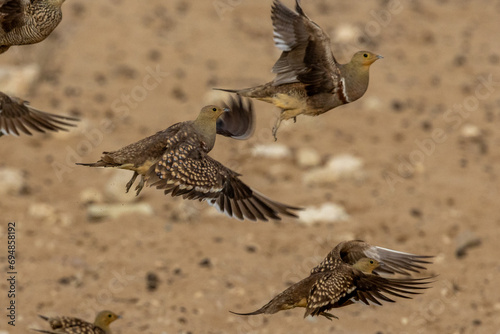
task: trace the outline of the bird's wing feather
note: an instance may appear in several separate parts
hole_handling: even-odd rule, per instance
[[[279,0],[275,0],[272,9],[272,15],[275,45],[283,51],[280,57],[273,67],[272,72],[277,74],[273,84],[278,85],[287,83],[300,82],[304,83],[309,94],[333,91],[339,80],[340,74],[337,62],[332,54],[329,37],[319,26],[307,17],[301,7],[299,1],[296,2],[296,13],[282,4]]]
[[[249,138],[253,133],[255,129],[255,115],[252,101],[247,98],[244,99],[238,94],[235,99],[232,95],[227,103],[222,103],[223,107],[231,110],[228,112],[224,112],[219,118],[216,123],[217,129],[217,134],[222,135],[236,139],[241,139],[241,140]]]
[[[165,193],[174,196],[181,196],[186,199],[204,200],[229,216],[244,219],[257,220],[280,219],[279,213],[291,216],[297,216],[289,210],[298,210],[298,208],[291,207],[271,200],[256,192],[239,180],[238,174],[207,155],[206,149],[203,148],[203,144],[195,134],[184,140],[169,146],[158,163],[152,166],[146,176],[149,184],[159,189],[163,189]]]
[[[76,326],[87,325],[93,325],[79,318],[63,316],[59,317],[49,318],[43,316],[39,316],[48,322],[52,329],[62,329]]]
[[[362,258],[372,258],[376,260],[380,263],[378,267],[374,269],[374,273],[379,274],[397,274],[410,275],[411,272],[418,272],[427,268],[423,265],[432,263],[426,260],[432,258],[432,256],[425,256],[402,252],[371,245],[361,240],[353,240],[339,243],[325,258],[318,266],[312,269],[311,273],[329,270],[334,270],[338,264],[339,259],[345,263],[352,265]]]
[[[381,301],[394,302],[391,298],[396,297],[410,299],[412,295],[420,294],[420,290],[428,289],[430,287],[426,284],[433,283],[428,280],[434,277],[419,278],[415,279],[409,278],[398,279],[381,277],[376,275],[368,274],[370,275],[360,275],[355,281],[356,289],[352,298],[355,301],[360,301],[367,305],[373,304],[382,305]]]
[[[98,327],[93,324],[78,318],[64,316],[60,317],[48,318],[43,316],[39,316],[44,320],[48,321],[50,326],[53,331],[50,331],[34,329],[33,330],[43,333],[48,333],[53,334],[58,333],[79,334],[83,333],[88,334],[105,334],[105,331],[99,327]]]
[[[426,260],[432,258],[432,256],[425,256],[402,252],[376,246],[373,246],[365,242],[359,240],[355,240],[344,243],[340,249],[340,255],[344,262],[351,264],[356,263],[360,258],[367,257],[377,260],[381,264],[374,271],[375,273],[396,274],[410,275],[410,272],[419,272],[427,268],[423,265],[432,263]]]
[[[316,315],[331,308],[343,298],[356,289],[352,276],[340,271],[332,271],[324,274],[313,286],[309,295],[305,316],[310,315]]]
[[[92,327],[77,327],[79,326],[66,328],[61,332],[59,333],[74,334],[106,334],[105,330],[99,327],[92,325],[90,326]]]
[[[57,132],[61,130],[66,131],[65,126],[76,126],[66,121],[78,121],[77,118],[62,116],[44,112],[36,109],[28,105],[26,101],[0,93],[0,134],[20,136],[20,133],[24,133],[28,135],[32,135],[30,129],[40,132],[44,132],[48,130]]]
[[[354,270],[351,275],[345,272],[336,271],[334,272],[326,272],[322,278],[318,280],[311,290],[305,316],[310,315],[318,315],[332,308],[348,305],[354,302],[361,302],[367,305],[382,305],[382,302],[395,302],[394,297],[410,299],[412,295],[421,294],[420,290],[428,289],[433,277],[419,278],[415,279],[409,278],[400,279],[386,278],[371,274],[366,275],[358,270]]]

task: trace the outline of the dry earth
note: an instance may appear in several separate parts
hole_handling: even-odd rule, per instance
[[[266,103],[255,101],[258,122],[256,133],[248,142],[219,138],[211,155],[243,174],[243,180],[268,196],[290,204],[315,208],[328,201],[343,207],[349,216],[346,221],[306,224],[294,219],[265,223],[242,222],[225,217],[203,203],[188,203],[147,187],[134,203],[131,195],[121,199],[130,172],[76,167],[74,161],[95,162],[103,151],[116,149],[180,121],[192,119],[207,101],[212,87],[242,88],[272,80],[270,69],[280,52],[273,45],[269,1],[231,0],[197,1],[69,0],[63,5],[64,20],[47,40],[34,46],[14,47],[1,57],[0,70],[10,73],[17,68],[31,69],[35,76],[17,74],[0,82],[0,90],[16,93],[41,110],[78,116],[83,120],[69,133],[0,138],[0,167],[21,171],[25,185],[18,191],[3,192],[0,202],[0,260],[2,271],[7,272],[7,222],[16,221],[17,259],[16,327],[7,326],[7,273],[1,276],[1,333],[23,333],[46,326],[36,315],[72,315],[91,320],[97,310],[110,309],[124,316],[112,325],[113,333],[500,333],[499,247],[500,225],[498,206],[500,183],[500,45],[498,41],[500,1],[480,0],[303,1],[304,10],[331,35],[336,59],[345,63],[356,50],[367,49],[386,57],[372,66],[370,86],[363,99],[315,118],[299,117],[296,123],[282,125],[277,144],[285,145],[292,154],[283,158],[253,156],[256,145],[274,145],[270,131],[278,110]],[[254,311],[290,284],[305,276],[339,241],[355,238],[398,250],[437,256],[424,275],[440,275],[433,287],[415,298],[380,307],[355,305],[333,311],[340,320],[304,319],[301,308],[268,316],[240,317],[228,311]],[[303,150],[313,150],[322,162],[345,153],[363,160],[362,174],[313,185],[303,182],[312,169],[296,162]],[[89,202],[116,204],[124,210],[139,204],[144,211],[99,219],[88,219]],[[146,276],[159,279],[155,290],[148,291]],[[456,251],[466,245],[465,254],[457,256]]]

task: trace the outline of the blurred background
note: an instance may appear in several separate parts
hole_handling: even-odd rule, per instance
[[[228,0],[200,1],[67,0],[63,7],[63,21],[45,41],[36,45],[13,47],[0,58],[0,91],[22,97],[40,110],[82,118],[71,132],[0,137],[0,242],[6,246],[7,221],[17,222],[18,319],[16,328],[0,322],[0,333],[23,333],[29,328],[47,328],[37,314],[77,316],[91,321],[98,310],[110,309],[124,317],[111,325],[115,333],[500,333],[500,290],[495,279],[500,274],[497,241],[500,236],[498,208],[500,161],[500,46],[497,40],[500,1],[401,0],[360,2],[302,0],[303,10],[330,35],[335,59],[344,64],[357,50],[370,50],[385,57],[371,67],[370,87],[362,99],[317,117],[299,117],[296,122],[282,123],[276,143],[270,132],[279,111],[270,104],[254,101],[258,123],[254,136],[245,142],[219,137],[211,156],[242,174],[243,181],[273,199],[306,208],[299,219],[255,223],[230,219],[206,204],[172,198],[153,188],[145,188],[139,196],[124,191],[132,172],[75,166],[74,162],[96,162],[103,151],[113,151],[179,122],[196,118],[201,107],[226,96],[212,91],[212,87],[243,88],[271,81],[270,70],[280,53],[272,41],[271,1]],[[309,273],[336,244],[347,239],[361,239],[378,246],[437,257],[420,276],[440,275],[432,288],[412,299],[377,307],[355,305],[332,311],[341,319],[303,318],[303,308],[267,316],[241,317],[227,311],[251,312]],[[6,272],[6,251],[2,251],[0,261]],[[7,281],[0,280],[0,291],[8,291]]]

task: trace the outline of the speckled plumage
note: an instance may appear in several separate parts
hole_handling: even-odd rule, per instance
[[[299,209],[269,199],[250,188],[239,179],[240,175],[208,156],[214,145],[217,133],[239,139],[247,138],[254,130],[254,117],[252,105],[250,101],[245,105],[242,99],[230,100],[229,114],[223,113],[222,109],[216,106],[207,106],[202,109],[197,119],[175,124],[164,130],[114,152],[105,152],[98,162],[91,164],[79,164],[94,167],[113,167],[132,170],[134,174],[126,187],[128,191],[139,174],[142,178],[136,189],[138,195],[145,184],[164,190],[164,193],[192,200],[204,200],[229,216],[241,219],[258,220],[281,219],[280,215],[297,216],[291,211]]]
[[[12,45],[22,45],[38,43],[42,41],[55,29],[62,19],[61,5],[66,0],[0,0],[0,53],[5,53]]]
[[[5,135],[13,135],[18,136],[22,133],[29,135],[32,135],[33,130],[44,133],[48,130],[56,132],[61,130],[64,131],[68,131],[63,127],[72,127],[76,125],[66,122],[69,121],[78,121],[78,119],[73,117],[63,116],[47,113],[36,109],[28,105],[28,102],[16,97],[9,96],[1,92],[0,93],[0,136]]]
[[[331,49],[330,38],[318,25],[309,19],[300,6],[300,2],[296,0],[296,12],[291,10],[285,6],[278,0],[274,0],[271,13],[274,29],[274,40],[277,47],[283,51],[280,57],[273,67],[272,72],[276,74],[275,80],[268,83],[247,89],[236,90],[220,89],[226,91],[233,92],[246,97],[255,98],[275,105],[281,109],[281,113],[273,129],[273,133],[275,137],[281,121],[295,118],[301,114],[312,116],[319,115],[341,105],[352,102],[360,98],[367,90],[369,79],[369,68],[371,64],[382,57],[367,51],[360,51],[354,54],[350,62],[346,64],[339,64],[333,55]]]
[[[425,269],[424,264],[431,263],[425,260],[431,256],[422,256],[395,251],[370,245],[362,241],[355,240],[339,243],[319,265],[311,270],[310,276],[294,284],[275,297],[268,303],[256,311],[249,313],[235,313],[241,315],[272,314],[280,311],[297,307],[306,307],[305,316],[311,315],[315,316],[322,315],[329,319],[337,318],[332,314],[326,312],[331,309],[346,306],[358,301],[367,305],[374,304],[381,305],[381,301],[394,302],[391,297],[409,298],[410,295],[418,294],[418,290],[427,289],[432,277],[422,278],[385,278],[379,274],[393,274],[397,273],[405,275]]]
[[[111,334],[110,324],[121,317],[110,311],[105,310],[97,313],[94,323],[87,322],[78,318],[62,316],[63,317],[55,317],[51,318],[40,315],[40,317],[48,322],[52,330],[45,330],[33,329],[34,331],[51,334],[63,333],[72,334]]]

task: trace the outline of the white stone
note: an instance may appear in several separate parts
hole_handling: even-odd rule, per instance
[[[291,150],[286,146],[282,144],[275,143],[273,144],[263,144],[254,146],[251,150],[252,157],[258,157],[278,159],[282,159],[291,157]]]
[[[85,188],[80,194],[80,202],[85,205],[93,203],[99,203],[103,202],[104,195],[97,189],[95,188]]]
[[[70,214],[58,211],[55,207],[49,204],[45,203],[32,203],[28,208],[28,214],[32,217],[50,224],[56,224],[60,225],[65,226],[71,225],[73,222],[73,218]]]
[[[341,177],[350,177],[354,175],[362,169],[363,163],[361,159],[353,156],[349,154],[344,154],[333,157],[327,163],[327,168]]]
[[[154,213],[153,208],[147,203],[130,203],[128,204],[90,204],[87,209],[87,215],[89,219],[96,219],[109,218],[114,219],[126,214],[140,214],[148,216],[152,216]]]
[[[324,167],[319,167],[304,173],[303,180],[308,185],[328,185],[336,182],[342,179],[350,179],[358,181],[363,179],[365,174],[362,168],[363,166],[363,161],[359,158],[353,156],[349,154],[343,154],[331,158]]]
[[[41,219],[45,219],[52,216],[55,216],[56,212],[56,211],[55,207],[45,203],[34,203],[29,206],[28,210],[28,214],[34,218]]]
[[[309,225],[316,223],[322,222],[327,223],[333,223],[345,221],[349,220],[349,215],[346,213],[344,208],[334,203],[328,202],[322,204],[319,208],[313,207],[306,208],[305,210],[299,212],[299,221]]]
[[[461,129],[460,133],[462,134],[460,135],[466,138],[473,139],[481,137],[482,133],[479,127],[476,126],[471,124],[465,124]]]
[[[40,65],[33,63],[28,65],[20,66],[4,66],[0,67],[0,85],[4,93],[9,94],[22,98],[28,94],[32,85],[38,78],[40,74]]]
[[[27,186],[26,181],[23,174],[21,170],[17,169],[9,168],[0,168],[0,195],[17,195]]]
[[[359,30],[356,26],[349,24],[341,24],[333,31],[332,38],[334,42],[339,43],[345,43],[352,44],[352,40],[353,41],[357,40],[360,36],[361,34],[360,29]]]
[[[366,110],[367,109],[373,111],[378,111],[383,110],[382,106],[382,102],[380,98],[375,96],[370,96],[365,99],[362,99],[361,101]]]
[[[297,150],[295,158],[298,166],[304,168],[316,167],[316,166],[320,165],[321,161],[321,157],[319,154],[315,149],[311,148],[301,148]]]

